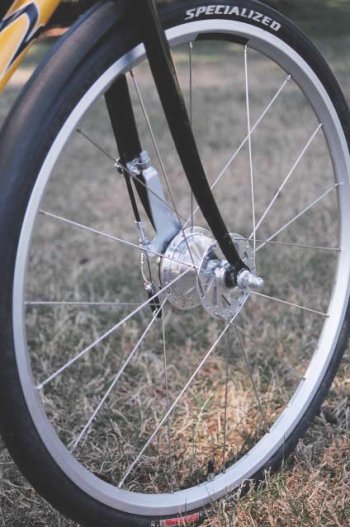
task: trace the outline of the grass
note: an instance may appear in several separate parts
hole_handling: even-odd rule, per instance
[[[284,14],[289,17],[302,26],[305,31],[310,35],[319,36],[322,38],[335,36],[335,31],[337,36],[341,35],[344,36],[348,35],[348,22],[350,14],[350,7],[347,0],[309,0],[305,2],[302,0],[267,0],[266,3],[280,10]]]
[[[239,319],[237,329],[206,364],[172,415],[169,428],[164,426],[127,482],[129,490],[163,491],[203,481],[242,455],[266,429],[264,421],[272,424],[303,376],[320,328],[319,318],[254,298]],[[266,474],[265,483],[251,489],[239,500],[233,495],[212,507],[206,526],[346,526],[350,516],[349,415],[350,387],[350,365],[347,353],[325,404],[294,454],[275,475]],[[167,308],[164,315],[167,343],[167,391],[165,387],[161,322],[157,322],[139,349],[136,360],[129,365],[115,392],[76,453],[78,458],[102,478],[112,482],[118,481],[194,368],[217,335],[221,325],[199,307],[186,313]],[[138,302],[144,298],[138,257],[133,250],[125,249],[41,216],[37,225],[31,257],[28,297],[71,301]],[[95,150],[81,134],[74,134],[66,149],[64,159],[59,162],[42,207],[96,228],[137,241],[122,180],[118,180],[107,159]],[[208,174],[212,179],[240,141],[246,127],[243,56],[240,46],[224,45],[222,62],[214,61],[216,47],[203,44],[196,47],[194,126]],[[69,372],[50,384],[43,393],[43,403],[62,440],[68,444],[77,436],[105,392],[123,360],[134,347],[152,315],[146,311],[90,353]],[[116,312],[109,308],[88,310],[74,307],[29,308],[27,328],[35,376],[38,383],[113,325],[129,308]],[[261,213],[317,123],[293,81],[287,87],[280,105],[268,116],[253,143],[256,170],[257,218]],[[258,269],[266,277],[268,294],[323,310],[327,308],[331,283],[327,280],[335,266],[335,257],[325,252],[314,254],[285,246],[272,246],[259,252]],[[41,499],[23,479],[4,448],[0,452],[0,527],[74,527],[73,523],[63,518]],[[324,141],[319,136],[276,205],[277,214],[270,214],[258,235],[268,236],[330,183],[331,166],[324,153]],[[231,172],[214,191],[229,225],[235,208],[235,229],[248,237],[251,223],[248,151],[244,147]],[[182,214],[187,217],[190,200],[163,121],[159,118],[159,104],[147,72],[141,67],[137,74]],[[315,210],[281,237],[279,241],[331,245],[336,238],[335,199],[328,199],[321,210]],[[254,53],[249,53],[252,121],[255,121],[286,75]],[[318,40],[350,97],[350,71],[346,64],[349,38],[345,35]],[[98,102],[80,127],[114,154],[114,144],[104,106]],[[0,100],[0,114],[3,118],[43,49],[38,47]],[[242,343],[247,354],[264,411],[263,420],[242,355]],[[176,58],[183,85],[188,84],[187,55],[184,49]],[[141,128],[146,131],[140,108],[137,115]],[[153,153],[150,138],[145,135],[145,146]],[[228,409],[226,427],[223,410],[226,400]],[[173,449],[170,462],[168,453],[169,441]],[[198,225],[205,225],[199,215]]]

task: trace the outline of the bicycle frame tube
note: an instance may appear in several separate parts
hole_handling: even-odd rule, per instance
[[[0,92],[4,89],[10,78],[23,59],[31,44],[50,19],[57,7],[61,2],[61,0],[15,0],[0,24]]]

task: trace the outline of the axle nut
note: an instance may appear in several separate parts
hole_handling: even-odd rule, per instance
[[[261,291],[264,287],[264,281],[262,278],[255,275],[248,270],[244,270],[239,273],[237,280],[237,285],[240,289],[244,290]]]

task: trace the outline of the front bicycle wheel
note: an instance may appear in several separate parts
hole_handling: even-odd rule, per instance
[[[154,88],[137,28],[118,21],[114,2],[106,2],[92,11],[74,27],[31,81],[6,124],[1,137],[0,242],[3,248],[0,347],[1,432],[16,462],[39,492],[63,513],[86,526],[148,526],[179,525],[202,520],[205,507],[271,468],[276,468],[295,446],[324,400],[347,344],[350,279],[350,207],[349,116],[344,98],[328,67],[305,37],[278,13],[255,1],[230,3],[189,2],[177,4],[161,13],[176,63],[198,145],[213,193],[242,258],[265,280],[263,292],[227,288],[220,273],[225,263],[181,169]],[[160,254],[146,253],[139,237],[154,238],[155,232],[138,202],[142,220],[136,229],[124,180],[114,166],[118,157],[105,103],[104,94],[121,74],[127,75],[142,143],[161,176],[167,201],[182,228]]]

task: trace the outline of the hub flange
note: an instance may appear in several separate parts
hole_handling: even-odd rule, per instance
[[[160,280],[163,288],[175,280],[175,283],[168,288],[165,294],[172,305],[181,310],[189,310],[201,305],[212,317],[230,321],[241,308],[249,295],[255,281],[260,289],[263,285],[263,280],[255,276],[255,265],[253,251],[249,241],[239,234],[231,234],[231,238],[240,257],[248,269],[241,272],[237,278],[237,284],[234,288],[228,284],[227,275],[230,268],[219,247],[209,231],[199,227],[191,227],[178,234],[169,245],[160,264]],[[186,271],[185,276],[180,277]]]
[[[193,309],[201,304],[198,294],[197,287],[197,271],[202,261],[204,255],[213,244],[214,241],[209,231],[199,227],[192,227],[186,229],[178,234],[170,243],[165,253],[160,266],[160,277],[161,285],[164,287],[177,278],[186,271],[188,272],[168,288],[166,292],[169,302],[179,309],[184,310]]]
[[[224,259],[218,244],[214,242],[203,257],[198,273],[200,284],[198,288],[198,295],[203,306],[207,312],[215,318],[227,320],[231,320],[243,305],[250,292],[249,288],[229,287],[226,280],[227,272],[229,266],[228,262]],[[252,274],[255,273],[255,267],[253,251],[248,240],[238,234],[230,234],[236,249],[245,265],[250,269]]]

